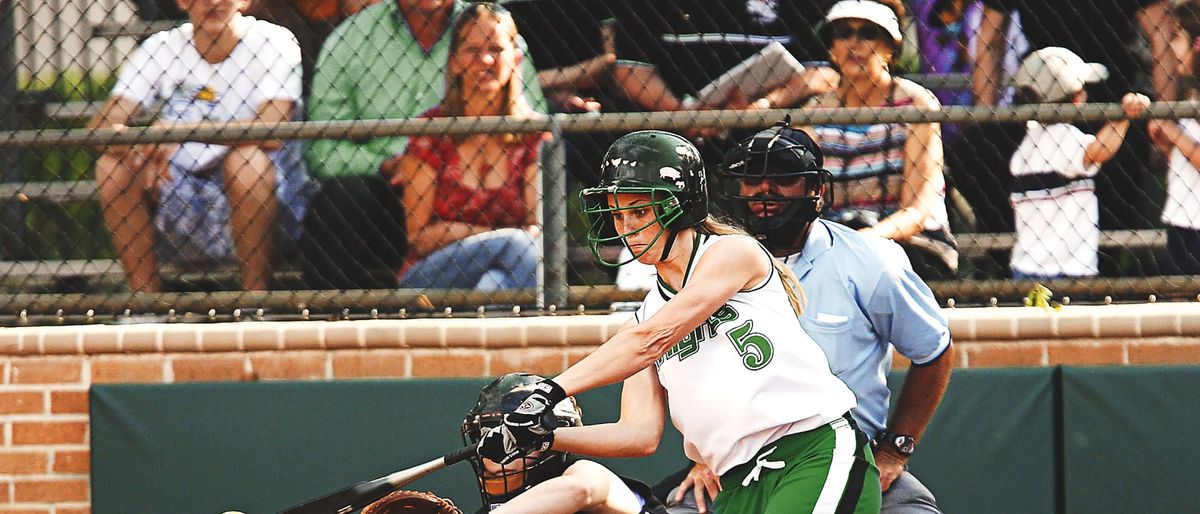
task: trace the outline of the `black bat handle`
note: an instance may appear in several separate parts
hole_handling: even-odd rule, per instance
[[[443,458],[446,465],[451,465],[468,459],[477,455],[477,447],[474,445],[468,445],[456,451],[446,454]]]

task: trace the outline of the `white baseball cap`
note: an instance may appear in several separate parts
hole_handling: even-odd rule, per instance
[[[833,5],[825,18],[825,23],[821,30],[827,30],[832,22],[843,19],[859,19],[867,21],[882,27],[893,39],[894,43],[898,48],[902,43],[902,35],[896,13],[889,6],[870,0],[843,0]]]
[[[1102,64],[1086,62],[1072,51],[1059,47],[1046,47],[1032,53],[1023,60],[1013,80],[1018,87],[1031,89],[1039,94],[1044,101],[1053,102],[1066,99],[1082,90],[1086,83],[1099,82],[1109,77],[1107,68]]]

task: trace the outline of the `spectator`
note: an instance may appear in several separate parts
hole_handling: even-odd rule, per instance
[[[924,278],[950,278],[956,273],[958,256],[954,239],[949,230],[945,198],[944,166],[940,127],[937,123],[876,123],[865,125],[824,125],[809,129],[825,154],[827,166],[833,173],[835,202],[827,216],[861,231],[894,240],[904,247],[915,269]],[[829,46],[831,59],[841,71],[842,77],[835,91],[814,97],[806,105],[811,108],[915,106],[933,110],[940,110],[940,104],[930,91],[917,84],[889,74],[889,63],[902,44],[899,19],[903,14],[903,7],[897,2],[890,6],[867,0],[845,0],[830,8],[822,34]]]
[[[645,484],[616,474],[596,462],[581,459],[569,453],[549,449],[535,452],[506,465],[481,457],[472,458],[471,462],[483,502],[478,514],[493,513],[573,514],[580,512],[612,514],[664,514],[663,507]],[[513,410],[543,377],[525,373],[511,373],[495,379],[481,390],[478,402],[467,415],[462,424],[463,439],[470,444],[477,444],[485,432],[500,425],[505,412]],[[550,408],[560,427],[582,427],[582,413],[574,398],[570,396]],[[609,423],[582,429],[601,433],[619,427],[622,423]]]
[[[327,40],[317,64],[309,110],[309,120],[352,120],[414,118],[437,104],[442,97],[449,43],[448,30],[454,18],[466,6],[461,0],[386,0],[362,10],[338,26]],[[305,280],[313,288],[386,288],[395,286],[394,276],[380,277],[375,271],[399,269],[406,253],[404,211],[388,183],[379,173],[381,166],[394,167],[408,143],[406,137],[380,137],[361,140],[316,140],[308,148],[307,157],[310,168],[322,186],[305,221],[306,234],[303,244]],[[523,62],[522,77],[528,103],[538,112],[545,112],[545,103],[531,63]]]
[[[317,57],[323,42],[342,20],[381,0],[248,0],[248,6],[243,10],[244,14],[269,21],[287,28],[295,35],[300,45],[302,58],[305,99],[310,96],[311,83]]]
[[[412,137],[404,154],[385,163],[381,170],[392,186],[402,186],[409,246],[399,286],[411,288],[463,288],[502,289],[535,287],[539,255],[537,218],[539,149],[548,134],[480,134],[461,137],[427,135]],[[520,73],[522,60],[516,25],[508,11],[492,3],[471,3],[452,26],[444,97],[440,105],[422,116],[504,116],[526,119],[534,115],[524,96]]]
[[[1001,84],[1000,61],[1005,53],[1004,34],[1011,15],[1018,15],[1031,50],[1054,46],[1068,49],[1086,61],[1100,63],[1109,70],[1109,79],[1087,86],[1089,100],[1096,102],[1118,102],[1129,91],[1146,94],[1160,100],[1178,99],[1176,80],[1179,60],[1169,46],[1176,24],[1171,13],[1171,0],[982,0],[985,6],[977,42],[977,59],[972,74],[972,87],[978,105],[996,105]],[[1129,132],[1121,149],[1096,177],[1096,192],[1099,202],[1105,206],[1100,215],[1100,226],[1116,228],[1149,228],[1155,223],[1149,213],[1157,210],[1157,202],[1148,195],[1139,192],[1156,190],[1161,187],[1156,173],[1149,168],[1150,145],[1144,129],[1136,128]],[[979,158],[968,160],[967,165],[985,188],[1009,186],[1010,176],[1004,159],[1020,139],[1021,125],[1011,125],[1014,131],[1008,132],[998,127],[968,136],[978,142]],[[1102,123],[1081,124],[1083,132],[1096,134]],[[1140,56],[1141,38],[1145,38],[1150,50],[1146,59]]]
[[[1007,190],[1008,171],[995,175],[980,173],[979,169],[987,169],[987,163],[1004,162],[1012,154],[1021,135],[1009,135],[1009,126],[994,125],[984,126],[969,124],[942,124],[942,135],[946,156],[947,185],[950,204],[958,209],[965,226],[977,231],[1011,231],[1011,214],[1008,202],[993,193],[999,190]],[[976,43],[984,10],[981,0],[916,0],[911,2],[919,47],[919,69],[923,74],[970,74],[976,58]],[[1020,13],[1011,13],[1004,37],[1003,69],[1008,76],[1015,73],[1022,58],[1030,49],[1022,31]],[[973,98],[970,86],[934,90],[942,105],[973,105]],[[999,105],[1011,104],[1013,89],[1005,86]]]
[[[1200,274],[1200,171],[1200,124],[1193,118],[1174,120],[1152,120],[1149,125],[1150,136],[1162,153],[1168,156],[1167,195],[1164,202],[1161,220],[1166,225],[1168,261],[1162,268],[1164,273],[1175,274]],[[1181,36],[1188,44],[1187,51],[1182,52],[1184,68],[1187,74],[1180,84],[1189,84],[1187,99],[1197,101],[1197,68],[1193,65],[1196,54],[1195,43],[1200,39],[1200,3],[1195,0],[1186,0],[1174,6],[1174,14],[1181,27]]]
[[[96,163],[96,175],[106,223],[112,232],[114,245],[133,291],[158,292],[163,288],[157,270],[158,259],[195,263],[226,260],[235,255],[240,263],[242,283],[247,290],[268,289],[271,261],[277,250],[293,242],[306,208],[309,183],[294,142],[250,141],[227,146],[190,142],[179,144],[144,144],[106,148]],[[301,89],[300,52],[294,37],[284,28],[239,14],[240,0],[178,0],[192,23],[153,35],[138,47],[121,71],[110,98],[89,123],[90,128],[122,128],[135,113],[161,105],[156,125],[201,127],[232,121],[279,122],[288,120],[299,108]]]
[[[1045,125],[1032,121],[1027,123],[1027,133],[1009,163],[1014,179],[1011,197],[1015,214],[1014,224],[1017,237],[1010,264],[1015,279],[1093,276],[1098,273],[1099,209],[1092,178],[1099,172],[1101,164],[1111,159],[1121,145],[1130,124],[1129,119],[1108,122],[1096,136],[1086,134],[1070,124],[1060,123]],[[1058,47],[1048,47],[1034,52],[1024,60],[1015,77],[1019,103],[1054,103],[1067,101],[1083,104],[1088,97],[1083,84],[1099,82],[1107,76],[1107,70],[1103,65],[1085,62],[1071,51]],[[1128,118],[1138,118],[1149,105],[1149,99],[1143,95],[1129,92],[1121,101]]]

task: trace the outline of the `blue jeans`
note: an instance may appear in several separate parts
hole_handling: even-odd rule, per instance
[[[399,286],[405,288],[447,288],[493,290],[498,289],[533,288],[537,286],[537,268],[540,254],[537,239],[524,230],[517,228],[505,228],[474,235],[447,245],[433,252],[412,266],[399,282]]]

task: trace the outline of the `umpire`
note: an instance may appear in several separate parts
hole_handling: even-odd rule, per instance
[[[729,211],[776,256],[792,267],[809,301],[800,321],[806,332],[825,350],[833,372],[853,390],[858,402],[852,416],[872,440],[883,491],[882,513],[939,513],[933,494],[907,470],[907,462],[916,448],[947,387],[951,372],[953,348],[947,324],[929,287],[915,274],[903,250],[890,240],[860,234],[839,224],[819,218],[831,195],[830,173],[822,169],[823,154],[807,133],[790,128],[786,120],[747,139],[729,152],[718,174]],[[912,362],[892,417],[887,418],[890,393],[885,380],[891,365],[891,345]],[[668,497],[671,514],[695,513],[695,493],[706,483],[702,470],[692,470],[682,485],[684,495],[674,490]],[[682,495],[682,504],[673,500]]]

